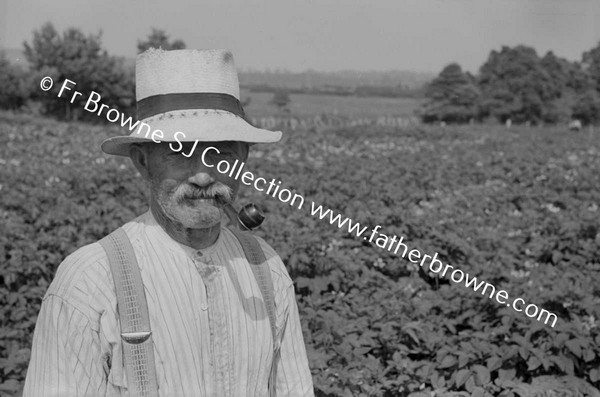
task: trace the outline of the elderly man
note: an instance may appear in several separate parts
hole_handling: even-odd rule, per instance
[[[138,116],[154,133],[144,135],[141,126],[129,136],[111,138],[102,143],[102,149],[110,154],[129,156],[136,168],[149,185],[149,210],[99,242],[82,247],[66,258],[44,297],[34,336],[32,352],[23,396],[268,396],[312,396],[313,389],[292,282],[279,256],[261,239],[235,229],[224,227],[224,209],[229,208],[237,193],[239,181],[215,170],[214,163],[246,161],[251,143],[279,141],[281,133],[255,128],[246,122],[239,100],[239,86],[231,52],[221,50],[200,51],[190,50],[166,51],[150,50],[138,57],[136,68],[136,94],[138,101]]]

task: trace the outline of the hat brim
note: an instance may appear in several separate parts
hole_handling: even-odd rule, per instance
[[[184,111],[168,112],[145,119],[133,129],[129,136],[111,137],[102,142],[101,149],[108,154],[124,156],[129,156],[129,146],[134,143],[141,143],[157,141],[164,142],[195,142],[238,141],[253,143],[271,143],[278,142],[282,136],[282,131],[272,131],[258,128],[251,125],[244,119],[226,111],[210,110],[182,110]]]

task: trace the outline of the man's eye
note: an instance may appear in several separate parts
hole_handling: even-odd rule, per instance
[[[171,151],[165,155],[165,158],[169,160],[170,161],[174,161],[179,159],[180,158],[184,158],[180,152]]]

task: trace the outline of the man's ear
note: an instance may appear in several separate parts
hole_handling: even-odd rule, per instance
[[[129,156],[136,169],[138,170],[144,179],[149,180],[149,174],[148,159],[149,151],[147,146],[138,144],[131,144],[129,148]]]

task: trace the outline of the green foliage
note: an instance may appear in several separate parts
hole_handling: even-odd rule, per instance
[[[540,59],[534,49],[526,46],[517,46],[513,48],[503,46],[499,53],[493,50],[475,78],[463,72],[458,64],[449,64],[428,87],[426,95],[429,100],[419,113],[425,123],[438,121],[463,123],[471,119],[482,119],[491,117],[503,122],[509,119],[517,123],[565,123],[575,117],[587,124],[598,122],[598,116],[595,85],[600,77],[600,43],[598,48],[584,53],[582,65],[556,56],[550,51]]]
[[[139,40],[137,46],[139,54],[145,51],[150,48],[161,48],[164,50],[170,50],[185,49],[186,47],[185,43],[181,40],[170,41],[168,36],[165,31],[160,29],[152,28],[152,30],[145,41]]]
[[[536,52],[532,47],[518,46],[511,48],[503,46],[500,52],[492,51],[487,60],[480,68],[479,83],[483,95],[482,110],[483,114],[493,116],[502,121],[509,118],[516,122],[524,122],[529,121],[536,123],[541,122],[546,111],[545,106],[555,100],[558,96],[559,92],[549,73],[545,70]]]
[[[578,95],[573,106],[573,117],[579,119],[586,124],[596,124],[600,122],[600,93],[592,89],[589,89]]]
[[[553,84],[553,100],[545,104],[542,116],[542,121],[552,123],[565,122],[573,118],[577,118],[587,123],[592,119],[591,115],[578,113],[576,116],[574,113],[574,108],[584,92],[592,87],[592,80],[588,74],[584,71],[578,63],[572,63],[565,59],[556,57],[550,50],[539,62],[549,76]]]
[[[23,106],[27,100],[30,94],[30,88],[26,83],[26,72],[20,67],[13,65],[7,60],[3,51],[0,51],[0,109],[17,109]]]
[[[582,92],[589,88],[592,83],[592,77],[583,69],[579,63],[573,63],[563,58],[560,58],[554,55],[552,51],[549,51],[540,61],[541,65],[548,74],[554,83],[554,95],[558,96],[565,91],[570,90],[576,93]]]
[[[429,122],[442,121],[452,123],[464,123],[478,116],[478,111],[479,91],[472,77],[467,73],[464,74],[459,64],[453,63],[446,66],[442,71],[439,76],[432,81],[428,86],[426,92],[426,97],[430,100],[424,107],[421,116],[424,122],[429,123]]]
[[[586,52],[582,56],[582,63],[584,68],[593,80],[595,83],[595,87],[596,91],[600,93],[600,41],[594,48],[593,48]]]
[[[306,325],[311,363],[320,395],[366,395],[403,396],[420,391],[440,394],[463,391],[465,395],[513,395],[510,391],[545,374],[557,377],[572,374],[598,386],[595,369],[599,361],[597,264],[600,260],[595,246],[600,239],[597,217],[599,195],[593,186],[600,181],[592,169],[600,163],[597,141],[563,136],[560,130],[522,130],[498,134],[498,130],[460,129],[405,131],[358,129],[316,136],[295,135],[278,151],[267,150],[261,155],[263,172],[293,186],[308,199],[324,204],[362,223],[382,226],[382,231],[403,236],[422,252],[441,252],[446,261],[487,279],[516,296],[558,313],[561,319],[555,328],[536,322],[456,285],[445,285],[434,292],[405,261],[367,243],[355,239],[324,222],[317,221],[304,211],[290,209],[281,214],[280,203],[267,201],[266,237],[286,258],[300,294],[302,318]],[[257,192],[252,201],[265,200]]]
[[[40,78],[48,75],[54,79],[54,88],[48,92],[39,91],[39,80],[30,82],[36,89],[32,98],[38,100],[44,105],[44,113],[61,119],[72,120],[83,119],[95,122],[102,119],[84,110],[85,101],[93,89],[101,95],[103,103],[127,113],[131,113],[135,104],[134,75],[132,69],[128,69],[124,66],[123,59],[110,56],[101,48],[101,35],[85,35],[77,28],[68,28],[61,36],[51,23],[46,23],[40,30],[34,31],[32,43],[24,43],[25,55],[35,76]],[[64,93],[61,98],[56,97],[65,78],[75,82],[75,86],[71,85],[72,89],[83,93],[72,104],[70,103],[72,92]],[[55,72],[51,74],[43,73]]]
[[[402,130],[363,127],[324,134],[298,132],[279,144],[253,146],[247,168],[258,176],[278,179],[308,200],[300,211],[249,187],[242,188],[240,204],[251,201],[262,205],[268,218],[258,233],[280,253],[294,281],[317,396],[469,396],[535,396],[551,388],[573,392],[600,388],[600,257],[599,194],[600,140],[587,134],[565,135],[561,129],[500,129],[476,127]],[[118,133],[117,129],[0,114],[0,200],[0,394],[18,393],[24,379],[33,329],[40,301],[59,263],[79,246],[95,241],[146,209],[143,185],[127,159],[100,154],[99,142]],[[403,235],[408,245],[426,253],[439,252],[442,260],[505,289],[509,294],[557,313],[559,320],[553,329],[456,284],[443,284],[436,291],[418,276],[411,263],[310,216],[310,200],[329,207],[367,226],[382,225],[381,233]]]

